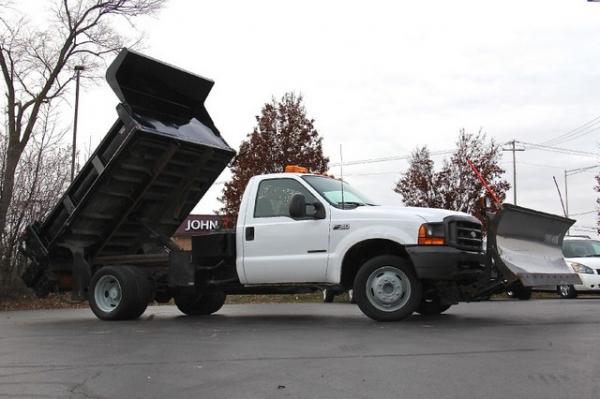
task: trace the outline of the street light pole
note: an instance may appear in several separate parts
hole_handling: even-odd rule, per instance
[[[79,97],[80,75],[81,71],[85,70],[84,66],[80,65],[75,65],[74,69],[76,73],[76,87],[75,98],[74,119],[73,134],[72,151],[71,174],[71,183],[74,179],[75,171],[76,145],[77,136],[78,116]]]

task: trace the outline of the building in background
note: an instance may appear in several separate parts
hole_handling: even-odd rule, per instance
[[[179,246],[184,250],[191,250],[191,237],[199,235],[208,234],[223,229],[225,218],[226,217],[212,214],[203,215],[201,214],[193,214],[188,216],[175,232],[172,238],[176,243]]]

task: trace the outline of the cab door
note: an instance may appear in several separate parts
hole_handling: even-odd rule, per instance
[[[325,282],[329,248],[329,234],[330,214],[325,206],[326,217],[322,219],[315,219],[315,210],[313,206],[307,206],[307,217],[300,219],[293,219],[289,213],[289,203],[294,194],[304,194],[307,203],[321,202],[301,181],[291,178],[273,178],[260,181],[256,197],[252,200],[246,213],[243,235],[243,264],[247,284],[287,283],[302,282]]]

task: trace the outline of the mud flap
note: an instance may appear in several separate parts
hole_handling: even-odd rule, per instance
[[[490,254],[497,269],[509,283],[519,280],[525,286],[557,285],[566,284],[581,284],[580,277],[568,267],[562,253],[562,245],[564,237],[574,220],[505,203],[500,210],[491,218],[488,235],[488,254]]]

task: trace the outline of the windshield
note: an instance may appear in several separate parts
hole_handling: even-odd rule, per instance
[[[563,245],[563,253],[564,257],[568,258],[583,257],[600,257],[600,241],[592,240],[564,240]]]
[[[306,175],[308,176],[302,176],[303,179],[331,204],[336,207],[342,208],[342,181],[322,176]],[[365,196],[347,183],[343,183],[343,197],[344,207],[348,207],[348,205],[355,207],[368,205],[373,206],[374,204]]]

